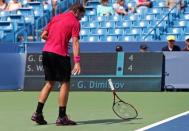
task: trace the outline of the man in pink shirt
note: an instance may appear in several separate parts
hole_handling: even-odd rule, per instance
[[[151,6],[151,1],[149,0],[136,0],[136,5],[138,8],[141,7],[146,7],[147,8]]]
[[[83,6],[79,4],[74,4],[69,10],[68,12],[61,14],[58,15],[52,18],[52,19],[44,30],[41,36],[46,42],[44,46],[42,54],[43,56],[42,61],[44,69],[46,83],[41,91],[39,96],[37,108],[35,113],[33,114],[31,119],[37,123],[41,125],[47,124],[47,122],[44,118],[42,113],[43,107],[48,97],[48,96],[54,85],[55,81],[57,81],[61,83],[60,91],[59,96],[59,115],[56,121],[56,125],[76,125],[76,122],[73,121],[68,118],[66,112],[66,107],[68,99],[69,92],[70,86],[70,81],[71,71],[73,75],[80,74],[81,68],[80,69],[79,43],[79,39],[80,25],[79,20],[84,16],[85,10]],[[71,69],[71,65],[70,58],[68,52],[68,47],[69,41],[72,37],[73,45],[73,54],[74,64],[75,62],[72,72]]]

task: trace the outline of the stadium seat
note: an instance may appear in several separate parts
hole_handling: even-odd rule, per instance
[[[135,36],[118,36],[118,41],[123,42],[125,42],[136,41]]]
[[[85,15],[80,21],[81,22],[88,22],[89,21],[89,17]]]
[[[157,30],[157,28],[154,28],[152,27],[152,28],[148,27],[143,29],[143,31],[142,34],[146,35],[150,33],[150,35],[156,35],[156,30]],[[151,32],[151,33],[150,32]]]
[[[95,10],[96,7],[90,6],[86,6],[85,9],[86,13],[91,11]]]
[[[9,12],[7,11],[0,11],[0,19],[1,21],[5,21],[6,20],[8,15],[9,15]]]
[[[167,41],[167,35],[160,35],[160,40],[163,41]]]
[[[127,6],[130,7],[135,7],[136,6],[136,2],[134,1],[129,0],[127,3]]]
[[[138,14],[142,15],[147,14],[148,10],[148,8],[137,8],[136,10]]]
[[[107,33],[107,29],[103,28],[105,29],[97,28],[93,28],[95,29],[91,29],[91,33],[94,35],[107,35],[108,31]]]
[[[80,35],[83,36],[87,36],[91,34],[90,31],[90,29],[86,28],[82,28],[80,32]]]
[[[14,24],[12,22],[4,21],[0,21],[0,29],[2,33],[1,34],[2,36],[0,37],[5,38],[3,40],[7,42],[15,42],[15,39],[14,32],[15,34],[14,29]]]
[[[29,2],[27,3],[28,7],[34,10],[35,22],[35,31],[36,39],[39,40],[40,40],[40,34],[42,31],[44,26],[47,25],[48,20],[48,16],[44,13],[45,11],[44,12],[44,7],[42,3],[42,2],[35,1],[33,2]]]
[[[113,21],[117,22],[118,21],[122,21],[122,16],[116,15],[109,15],[111,16],[107,16],[107,20],[109,21]]]
[[[9,32],[14,31],[14,26],[12,22],[6,21],[0,21],[0,26],[1,28],[0,29],[6,32]]]
[[[149,27],[149,22],[145,20],[141,20],[143,21],[134,21],[133,23],[133,27],[138,28],[145,28]]]
[[[176,27],[174,28],[168,28],[167,30],[167,34],[176,35],[182,35],[184,32],[182,28],[178,28]]]
[[[189,27],[186,27],[184,30],[185,35],[189,35]]]
[[[81,41],[84,42],[99,42],[99,36],[95,36],[89,35],[91,36],[85,36],[81,37]]]
[[[189,20],[189,14],[185,14],[181,16],[181,19],[188,20]]]
[[[89,10],[91,11],[86,11],[85,15],[86,14],[88,16],[96,16],[96,10]]]
[[[122,28],[112,28],[110,29],[109,30],[109,35],[123,35],[124,33],[124,29]]]
[[[23,38],[22,42],[23,41],[27,41],[27,31],[24,17],[21,15],[14,14],[10,14],[7,18],[7,21],[12,22],[14,25],[15,39],[15,41],[18,41],[17,37],[18,38],[20,36],[24,37]]]
[[[121,28],[130,28],[134,25],[132,25],[132,21],[117,21],[116,23],[116,27]]]
[[[100,36],[100,41],[109,42],[114,42],[118,41],[117,36],[113,35],[113,36],[106,35],[108,36]]]
[[[135,14],[134,15],[130,15],[129,18],[130,21],[133,21],[140,20],[140,16]]]
[[[40,2],[35,1],[33,2],[29,2],[27,3],[28,7],[33,9],[34,11],[35,18],[36,17],[44,17],[44,8],[42,3]]]
[[[165,1],[159,1],[158,3],[158,7],[164,8],[165,6],[166,8]]]
[[[167,14],[160,14],[156,15],[156,17],[152,20],[160,20],[158,21],[162,20],[163,17],[165,19],[163,20],[170,21],[172,20],[172,17],[171,16],[167,16]]]
[[[22,8],[18,9],[17,14],[19,15],[23,15],[25,19],[26,27],[27,25],[27,30],[28,34],[33,36],[34,38],[35,32],[34,34],[35,28],[35,19],[34,10],[33,9],[24,7],[25,8]]]
[[[184,13],[189,14],[189,8],[187,7],[185,8],[184,9]]]
[[[103,21],[101,22],[100,23],[100,27],[103,28],[115,28],[115,22],[113,21]]]
[[[95,6],[100,5],[100,1],[96,0],[91,0],[93,1],[88,1],[87,4],[87,6],[97,7]]]
[[[168,21],[165,21],[153,20],[154,21],[150,21],[149,26],[150,28],[151,26],[151,28],[156,26],[162,31],[163,31],[168,27],[167,22]]]
[[[98,28],[100,24],[98,23],[100,22],[92,22],[89,24],[90,28]]]
[[[142,36],[136,36],[136,40],[141,41],[154,41],[155,40],[153,35],[147,35],[149,36],[144,37],[146,36],[140,37]]]
[[[21,15],[15,14],[11,14],[7,16],[7,21],[17,23],[18,27],[17,28],[16,23],[14,27],[15,27],[15,31],[16,30],[19,28],[25,28],[26,24],[25,26],[25,20],[23,16]]]
[[[88,22],[84,22],[82,25],[82,29],[83,27],[86,28],[92,28],[90,29],[95,28],[99,28],[100,24],[98,23],[100,22],[95,21],[91,22],[90,23]]]
[[[96,21],[100,22],[105,21],[106,21],[106,17],[102,16],[96,16]]]
[[[148,14],[144,16],[144,20],[151,21],[157,19],[155,17],[157,16],[153,14]]]
[[[129,33],[129,35],[141,35],[142,31],[142,28],[132,28]]]
[[[182,28],[189,27],[188,22],[189,21],[183,20],[177,20],[179,21],[174,21],[174,27],[178,27]]]

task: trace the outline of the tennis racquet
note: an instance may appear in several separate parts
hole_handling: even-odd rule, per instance
[[[125,102],[121,99],[118,96],[115,91],[115,88],[114,87],[111,79],[108,79],[108,82],[113,93],[113,103],[112,108],[115,114],[119,117],[125,120],[133,119],[137,117],[138,115],[138,113],[134,106],[133,106],[130,104]]]

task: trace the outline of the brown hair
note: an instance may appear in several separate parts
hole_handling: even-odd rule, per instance
[[[82,4],[81,4],[75,3],[77,4],[73,4],[69,9],[70,10],[74,12],[74,13],[79,12],[84,12],[85,14],[85,9]]]
[[[108,0],[101,0],[100,3],[104,3],[109,1]]]

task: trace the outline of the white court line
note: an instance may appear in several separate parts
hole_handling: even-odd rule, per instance
[[[144,131],[153,127],[157,126],[161,124],[172,120],[185,115],[189,114],[189,111],[184,112],[182,113],[171,117],[158,122],[152,124],[136,130],[134,131]]]

